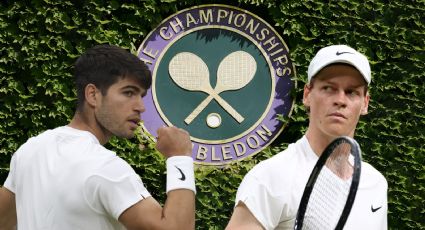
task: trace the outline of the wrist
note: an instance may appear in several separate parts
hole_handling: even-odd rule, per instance
[[[166,162],[167,175],[166,190],[167,193],[173,190],[180,189],[187,189],[191,190],[196,194],[195,180],[194,175],[194,170],[193,161],[192,157],[188,156],[172,156],[167,159]]]

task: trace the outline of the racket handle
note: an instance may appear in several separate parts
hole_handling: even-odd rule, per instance
[[[229,104],[221,97],[218,95],[213,95],[215,96],[214,98],[223,108],[224,109],[239,123],[241,123],[244,119],[244,117],[243,117]]]
[[[223,109],[224,109],[239,123],[241,123],[244,119],[234,108],[218,95],[214,95],[214,96],[210,94],[207,98],[203,101],[188,115],[184,121],[185,121],[185,123],[189,125],[199,114],[199,113],[203,111],[213,98],[221,105]]]
[[[194,119],[198,116],[200,112],[202,112],[205,108],[210,102],[213,98],[210,94],[206,99],[205,99],[189,114],[184,121],[185,121],[185,123],[189,125],[193,120]]]

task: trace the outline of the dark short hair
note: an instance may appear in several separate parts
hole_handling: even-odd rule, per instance
[[[107,91],[111,85],[115,83],[120,79],[127,77],[135,78],[145,90],[149,89],[152,81],[150,72],[145,63],[136,56],[124,49],[113,45],[98,45],[89,49],[77,59],[75,63],[74,76],[77,92],[77,109],[81,109],[85,99],[85,87],[89,84],[93,84],[100,90],[103,95],[106,95]]]

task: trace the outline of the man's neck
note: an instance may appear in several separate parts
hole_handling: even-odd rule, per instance
[[[326,147],[333,139],[332,137],[328,137],[324,135],[318,135],[313,132],[309,129],[308,129],[305,135],[306,135],[308,141],[312,149],[316,155],[320,157]]]
[[[306,132],[306,136],[309,143],[316,155],[320,157],[323,152],[328,145],[339,136],[333,136],[317,131],[310,127],[309,127]],[[353,134],[347,135],[346,136],[354,137],[354,132]]]
[[[86,114],[83,112],[77,111],[74,115],[74,116],[68,125],[70,127],[81,130],[90,132],[91,133],[98,139],[99,143],[103,145],[107,143],[112,135],[108,135],[108,132],[101,127],[96,120],[94,115],[90,115]]]

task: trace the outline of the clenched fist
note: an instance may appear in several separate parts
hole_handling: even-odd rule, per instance
[[[157,138],[156,149],[160,152],[167,158],[174,156],[191,156],[192,152],[192,144],[190,140],[190,136],[188,132],[180,128],[174,127],[162,127],[157,130]]]

